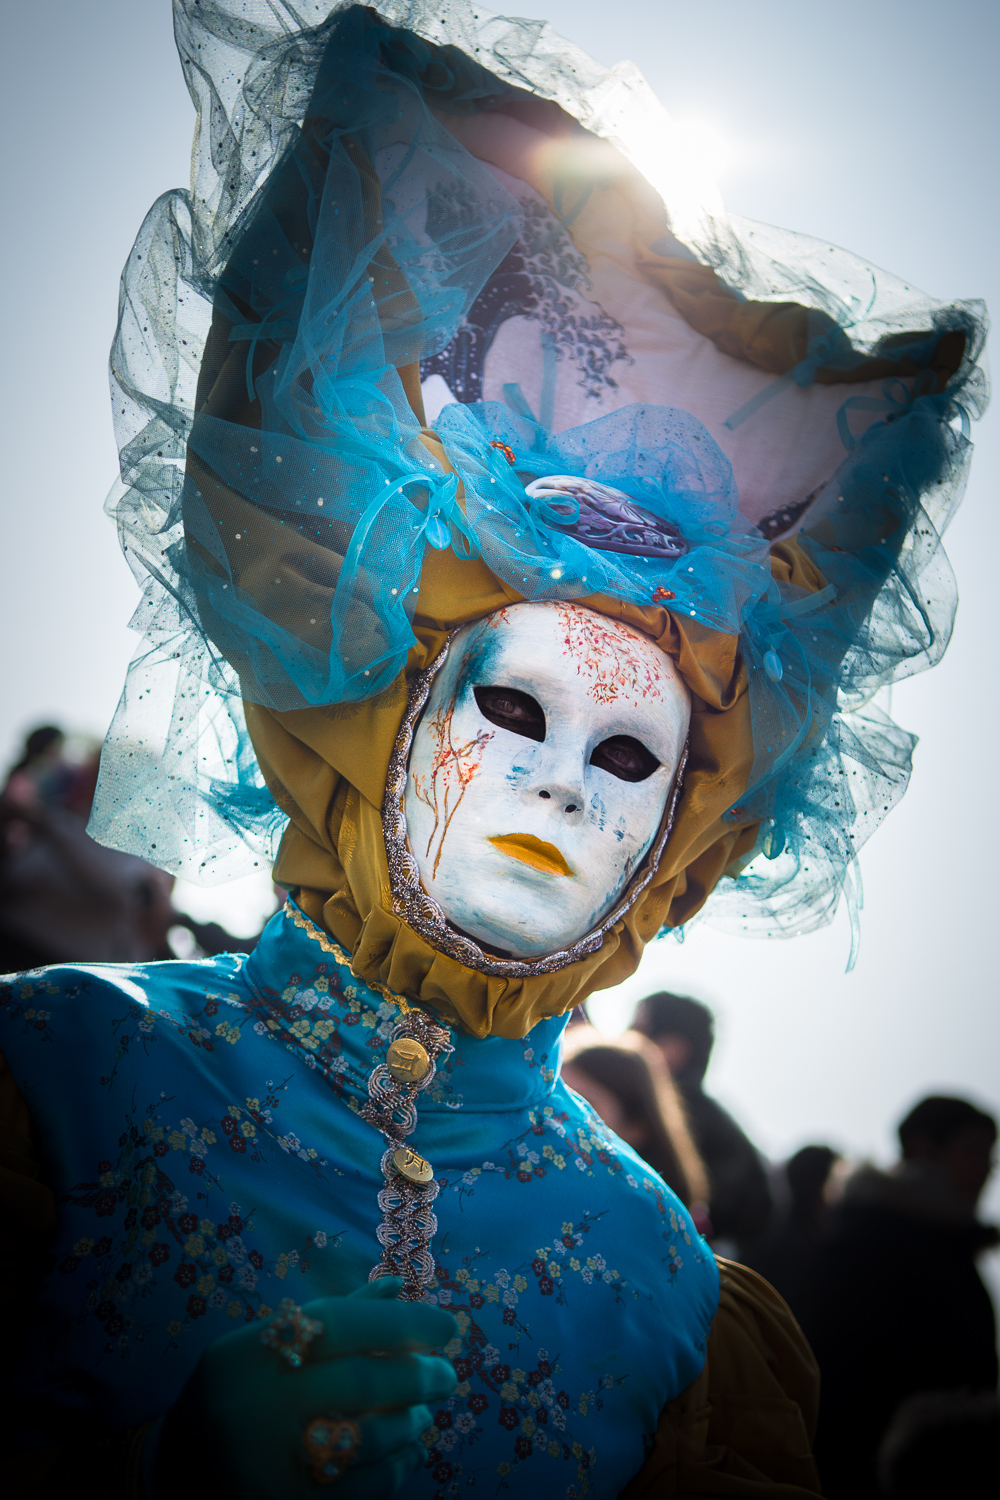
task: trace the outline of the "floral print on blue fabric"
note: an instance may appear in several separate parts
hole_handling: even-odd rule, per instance
[[[169,1408],[206,1344],[237,1324],[267,1317],[285,1294],[301,1304],[360,1285],[376,1261],[381,1137],[358,1113],[406,1001],[355,980],[346,954],[291,904],[268,927],[254,954],[189,963],[53,968],[15,978],[0,989],[0,1044],[39,1134],[58,1201],[60,1226],[39,1304],[38,1331],[18,1382],[36,1408],[65,1416],[66,1393],[82,1390],[96,1419],[134,1426]],[[438,1409],[426,1438],[429,1464],[406,1483],[406,1500],[431,1500],[468,1491],[610,1500],[640,1467],[661,1408],[698,1374],[718,1294],[715,1262],[670,1190],[558,1078],[562,1021],[547,1021],[520,1042],[450,1033],[455,1048],[419,1107],[414,1147],[433,1164],[440,1186],[435,1278],[426,1296],[453,1310],[461,1331],[447,1351],[460,1375],[456,1395]]]

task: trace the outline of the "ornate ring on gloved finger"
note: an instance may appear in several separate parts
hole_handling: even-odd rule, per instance
[[[331,1417],[318,1417],[311,1420],[305,1427],[302,1440],[308,1455],[312,1477],[319,1483],[332,1483],[342,1475],[355,1461],[360,1443],[360,1429],[358,1423],[350,1419]]]
[[[294,1369],[299,1369],[304,1362],[308,1344],[324,1332],[324,1324],[305,1315],[300,1307],[287,1297],[280,1302],[277,1311],[260,1335],[260,1341],[266,1347],[275,1351]]]

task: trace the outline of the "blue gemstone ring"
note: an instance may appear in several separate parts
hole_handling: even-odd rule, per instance
[[[281,1301],[274,1316],[268,1323],[260,1335],[262,1345],[277,1352],[292,1369],[299,1369],[305,1361],[307,1346],[324,1332],[324,1324],[305,1315],[302,1308],[287,1297]]]
[[[357,1422],[340,1417],[316,1417],[309,1422],[303,1432],[303,1443],[308,1456],[313,1479],[319,1483],[331,1483],[337,1480],[355,1460],[360,1443],[360,1429]]]

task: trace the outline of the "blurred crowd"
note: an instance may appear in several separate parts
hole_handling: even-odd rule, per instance
[[[821,1370],[821,1400],[816,1452],[827,1500],[911,1500],[996,1493],[1000,1476],[1000,1414],[995,1315],[976,1257],[1000,1243],[1000,1233],[976,1215],[992,1167],[998,1127],[994,1118],[960,1097],[925,1097],[898,1125],[899,1159],[888,1171],[863,1163],[852,1168],[836,1149],[826,1144],[807,1144],[783,1163],[769,1167],[741,1128],[703,1088],[715,1036],[709,1008],[687,997],[658,992],[640,1002],[630,1031],[611,1043],[584,1023],[568,1032],[563,1079],[677,1191],[716,1252],[752,1267],[780,1292],[808,1336]]]
[[[61,962],[140,962],[251,949],[255,940],[237,939],[216,923],[200,923],[173,905],[174,878],[143,860],[99,845],[86,832],[99,772],[100,746],[86,741],[69,741],[61,729],[50,724],[31,731],[0,792],[0,974]]]
[[[807,1144],[782,1164],[769,1165],[736,1121],[704,1088],[714,1043],[714,1019],[708,1007],[688,997],[656,992],[639,1003],[631,1030],[611,1042],[576,1012],[565,1042],[563,1080],[676,1191],[716,1253],[752,1267],[779,1291],[808,1335],[821,1369],[821,1408],[816,1450],[827,1500],[905,1500],[995,1493],[1000,1472],[1000,1416],[995,1315],[976,1261],[1000,1236],[978,1217],[978,1204],[993,1164],[998,1124],[966,1099],[926,1097],[898,1124],[899,1159],[889,1170],[850,1164],[829,1144]],[[100,765],[98,746],[69,742],[59,727],[45,726],[31,732],[0,793],[0,974],[60,962],[141,962],[253,948],[214,923],[198,923],[173,905],[173,878],[140,859],[104,848],[85,832]]]

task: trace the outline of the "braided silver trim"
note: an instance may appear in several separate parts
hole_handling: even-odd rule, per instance
[[[651,881],[673,828],[689,751],[686,743],[678,766],[663,825],[640,870],[623,895],[598,926],[564,950],[532,960],[503,959],[487,954],[475,941],[454,931],[440,906],[421,885],[417,863],[409,847],[403,799],[414,732],[425,707],[434,679],[446,661],[457,631],[453,631],[432,665],[411,675],[408,705],[389,765],[382,811],[383,830],[394,913],[430,946],[474,970],[490,976],[519,978],[556,972],[597,951],[612,928],[625,916]]]
[[[407,1013],[394,1028],[390,1042],[409,1037],[423,1045],[431,1062],[427,1074],[417,1082],[400,1083],[392,1077],[384,1060],[375,1067],[368,1081],[369,1103],[362,1108],[360,1116],[380,1130],[387,1145],[380,1164],[385,1184],[376,1197],[382,1216],[376,1235],[384,1253],[368,1277],[372,1281],[388,1276],[402,1277],[404,1284],[400,1294],[402,1300],[420,1300],[435,1274],[435,1263],[430,1246],[438,1225],[432,1206],[440,1188],[435,1179],[425,1184],[411,1182],[398,1171],[393,1161],[394,1152],[404,1148],[417,1123],[417,1095],[429,1086],[435,1076],[437,1060],[453,1050],[448,1030],[417,1009]]]

